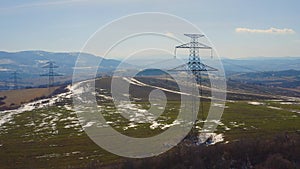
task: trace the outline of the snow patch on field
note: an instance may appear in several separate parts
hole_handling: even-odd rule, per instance
[[[285,105],[291,105],[295,103],[291,102],[280,102],[280,104]]]
[[[176,125],[180,125],[182,122],[183,121],[175,120],[170,124],[166,124],[160,123],[156,121],[152,121],[154,122],[150,125],[150,129],[154,130],[155,129],[159,127],[160,129],[164,130],[171,127]]]
[[[10,110],[0,111],[0,126],[10,121],[14,115],[28,111],[31,111],[35,109],[38,109],[54,105],[56,103],[61,101],[72,94],[70,90],[69,92],[59,94],[54,96],[50,98],[44,99],[39,100],[28,103],[27,103],[23,105],[17,109],[13,110]]]
[[[300,111],[298,110],[288,110],[291,112],[300,114]]]
[[[247,103],[251,105],[257,105],[255,106],[260,105],[264,105],[264,103],[252,101]]]
[[[93,126],[92,125],[96,123],[96,122],[91,121],[89,122],[81,127],[86,128]]]
[[[198,139],[199,139],[198,144],[204,144],[213,145],[219,142],[223,142],[224,140],[224,136],[223,134],[211,133],[200,133]]]
[[[238,127],[246,125],[245,124],[245,123],[231,122],[230,121],[230,125],[234,126],[232,127]]]
[[[224,105],[226,104],[213,103],[213,106],[215,107],[226,108],[230,108],[227,106]]]
[[[282,110],[282,108],[278,107],[271,106],[267,106],[267,108],[277,110]]]

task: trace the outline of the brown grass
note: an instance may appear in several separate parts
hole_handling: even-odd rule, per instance
[[[58,87],[53,87],[49,89],[47,88],[43,88],[25,89],[17,90],[1,91],[0,94],[0,98],[6,96],[6,98],[1,101],[5,103],[0,106],[0,109],[7,109],[19,107],[21,104],[29,102],[37,98],[47,97],[48,96],[52,94]]]

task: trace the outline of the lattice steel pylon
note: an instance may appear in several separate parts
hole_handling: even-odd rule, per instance
[[[19,89],[18,82],[19,79],[21,79],[18,72],[16,71],[14,71],[11,75],[11,79],[13,79],[13,83],[14,87],[12,87],[16,90]]]
[[[48,71],[48,73],[39,75],[42,76],[48,76],[48,86],[49,88],[53,86],[54,84],[54,77],[57,76],[62,76],[64,75],[54,72],[54,69],[60,67],[56,65],[54,61],[49,61],[43,66],[42,67],[42,68],[46,68],[50,69]]]
[[[217,69],[207,65],[202,62],[200,55],[200,50],[210,50],[211,54],[211,58],[213,49],[209,46],[199,42],[198,39],[202,37],[204,37],[204,35],[200,34],[183,34],[186,36],[191,38],[191,42],[183,44],[175,47],[175,58],[176,56],[176,50],[181,48],[185,49],[189,49],[189,58],[186,64],[181,65],[169,70],[170,71],[179,71],[190,72],[194,75],[196,83],[198,83],[194,85],[199,85],[200,89],[200,101],[201,104],[202,118],[203,123],[205,119],[204,110],[204,105],[202,100],[201,102],[201,98],[203,97],[202,83],[202,79],[201,72],[215,71],[219,71]],[[190,133],[190,135],[188,135],[189,139],[196,143],[198,142],[198,130],[196,126],[198,120],[196,120],[194,124],[194,126]],[[197,114],[199,114],[195,111],[199,109],[196,108],[196,99],[192,99],[192,111]],[[194,95],[197,96],[199,93]],[[192,91],[193,93],[197,91]]]
[[[205,36],[201,34],[183,34],[186,36],[191,38],[191,42],[183,44],[175,47],[175,58],[176,56],[176,50],[181,48],[185,49],[189,49],[189,57],[188,62],[182,65],[181,65],[169,70],[170,71],[190,71],[195,77],[196,82],[200,85],[200,94],[201,98],[203,94],[202,87],[202,79],[201,72],[206,71],[218,71],[217,69],[207,65],[203,63],[199,54],[200,54],[200,50],[206,49],[211,51],[211,58],[213,49],[209,46],[198,41],[199,37],[200,38]],[[201,100],[201,106],[203,115],[203,119],[204,117],[203,103]]]
[[[196,77],[196,81],[199,82],[201,81],[201,71],[216,71],[218,70],[214,68],[203,63],[202,63],[201,59],[199,55],[200,49],[207,49],[211,50],[211,56],[212,54],[212,47],[206,45],[202,43],[198,42],[198,40],[200,37],[204,37],[204,35],[200,34],[183,34],[191,38],[191,41],[188,43],[180,45],[175,47],[175,57],[176,55],[176,49],[183,48],[189,49],[190,52],[188,61],[187,63],[174,68],[169,71],[186,71],[188,70],[192,72]]]

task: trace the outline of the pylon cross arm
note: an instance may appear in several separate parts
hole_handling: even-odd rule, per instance
[[[178,48],[192,48],[207,49],[212,49],[212,47],[206,45],[199,42],[192,42],[194,43],[191,42],[189,43],[183,44],[175,47]]]

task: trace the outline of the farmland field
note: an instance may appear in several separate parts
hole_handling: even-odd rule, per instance
[[[26,104],[18,109],[12,110],[2,111],[0,115],[1,122],[0,131],[0,168],[86,168],[94,164],[105,166],[116,163],[123,159],[104,150],[93,142],[84,132],[84,128],[89,127],[89,123],[82,125],[79,122],[76,114],[72,108],[72,96],[71,92],[66,92],[55,96],[51,98]],[[262,140],[274,137],[275,135],[285,133],[300,133],[300,102],[293,100],[252,100],[234,101],[232,100],[227,102],[224,108],[224,112],[221,120],[216,122],[220,125],[214,133],[215,138],[213,144],[228,144],[246,138],[253,139],[258,138]],[[107,91],[103,89],[101,94],[97,95],[101,102],[101,112],[108,122],[99,127],[106,127],[110,126],[122,134],[133,137],[149,137],[160,133],[166,130],[173,125],[182,125],[182,122],[175,120],[178,114],[178,109],[180,102],[175,100],[169,101],[162,115],[158,118],[148,123],[143,122],[137,123],[133,120],[129,120],[122,117],[116,110]],[[149,102],[145,101],[137,101],[125,106],[135,113],[134,118],[140,117],[149,107]],[[206,116],[210,104],[207,100],[202,103],[204,112],[199,111],[198,116],[199,121],[196,128],[201,128],[203,124],[202,118]]]

